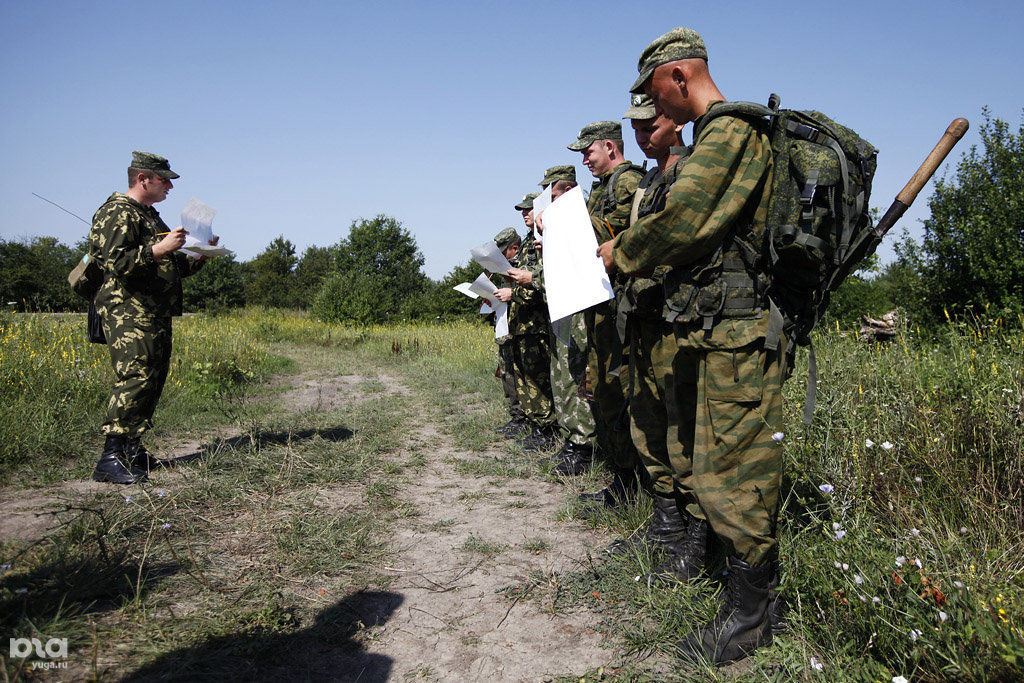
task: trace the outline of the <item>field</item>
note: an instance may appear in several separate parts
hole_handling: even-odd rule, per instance
[[[802,426],[807,353],[787,386],[786,475],[780,525],[784,593],[789,600],[788,631],[754,657],[731,667],[687,669],[673,659],[669,646],[714,612],[716,583],[650,589],[633,579],[660,559],[644,553],[607,559],[602,547],[642,524],[649,510],[645,502],[614,513],[581,509],[575,494],[601,485],[603,472],[565,480],[490,429],[505,421],[491,330],[468,323],[357,328],[328,326],[295,314],[243,311],[219,317],[191,316],[176,322],[173,368],[147,444],[156,455],[177,461],[138,487],[101,486],[88,480],[102,441],[98,433],[111,376],[105,348],[84,342],[84,320],[74,316],[0,317],[0,505],[0,623],[11,638],[68,638],[67,659],[3,657],[7,679],[108,680],[276,679],[599,680],[1012,680],[1024,677],[1024,322],[981,318],[931,334],[909,327],[890,345],[861,344],[850,330],[821,329],[815,337],[820,379],[814,425]]]

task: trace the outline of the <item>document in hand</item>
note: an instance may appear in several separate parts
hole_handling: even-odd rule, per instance
[[[596,254],[598,244],[580,187],[576,187],[558,198],[544,211],[544,276],[550,319],[555,321],[613,298],[613,290],[602,261]]]
[[[191,198],[181,214],[181,225],[187,232],[184,246],[181,251],[194,258],[201,256],[229,255],[235,253],[225,247],[208,244],[215,238],[212,232],[212,223],[217,211],[195,198]]]
[[[471,255],[481,267],[491,272],[506,275],[508,271],[512,266],[493,240],[491,240],[471,249]]]
[[[552,202],[552,192],[551,190],[552,184],[549,184],[541,194],[534,199],[533,208],[533,213],[535,218],[543,212]],[[543,243],[542,236],[538,230],[535,223],[533,230],[534,241]]]
[[[497,288],[487,277],[486,273],[482,273],[473,283],[461,283],[452,288],[473,299],[480,298],[484,299],[479,312],[481,314],[495,313],[495,337],[499,338],[508,334],[507,304],[498,300],[494,295]]]

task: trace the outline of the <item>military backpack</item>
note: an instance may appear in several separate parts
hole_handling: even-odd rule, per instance
[[[780,332],[797,345],[810,347],[810,366],[804,421],[809,424],[813,413],[817,369],[810,333],[826,311],[830,296],[853,268],[849,260],[863,258],[852,254],[850,248],[872,230],[872,221],[868,204],[878,150],[855,132],[819,112],[779,109],[780,97],[772,93],[766,106],[748,102],[726,102],[711,108],[700,122],[701,128],[711,119],[724,115],[738,116],[766,128],[772,148],[774,170],[765,232],[759,253],[740,250],[750,272],[765,275],[768,297],[772,303],[771,320],[766,347],[777,344]],[[790,343],[787,361],[792,368],[796,347]],[[702,130],[694,129],[694,141]]]

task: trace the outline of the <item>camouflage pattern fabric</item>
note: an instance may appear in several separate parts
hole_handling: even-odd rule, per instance
[[[108,401],[106,418],[101,431],[106,435],[137,437],[152,427],[152,417],[168,375],[172,346],[172,325],[170,317],[141,320],[119,316],[107,316],[102,319],[116,381]]]
[[[640,172],[632,169],[620,172],[615,184],[615,207],[609,214],[604,212],[604,198],[608,183],[616,169],[612,169],[594,181],[587,203],[587,208],[592,218],[597,239],[599,244],[611,239],[628,228],[633,196],[643,176]],[[608,231],[608,224],[610,224],[613,235]],[[630,161],[624,161],[623,164],[631,165]]]
[[[154,208],[142,205],[126,195],[114,192],[94,215],[89,237],[89,254],[104,271],[104,282],[97,293],[95,303],[97,313],[102,317],[115,316],[137,318],[161,318],[182,315],[182,279],[198,271],[204,263],[176,251],[159,260],[153,259],[152,246],[163,238],[157,234],[171,231]]]
[[[550,348],[547,334],[527,334],[512,337],[514,370],[516,389],[520,406],[526,418],[539,427],[551,427],[554,423],[554,411],[550,380]]]
[[[513,345],[511,343],[511,337],[506,335],[497,341],[498,347],[498,369],[510,416],[514,419],[520,419],[525,417],[519,402],[515,382]]]
[[[513,336],[528,334],[533,335],[542,334],[546,337],[549,326],[548,310],[541,291],[535,285],[522,286],[511,283],[512,298],[509,304],[508,316],[509,320],[509,333]],[[532,271],[541,265],[540,255],[530,238],[523,242],[520,252],[512,262],[513,266]]]
[[[579,395],[579,385],[586,371],[586,331],[583,314],[572,315],[570,326],[570,345],[565,343],[555,335],[553,329],[550,336],[550,343],[552,351],[551,376],[551,384],[555,415],[562,438],[576,445],[594,445],[596,428],[595,419],[589,403]]]

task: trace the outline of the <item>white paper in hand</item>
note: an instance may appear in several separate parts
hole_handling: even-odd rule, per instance
[[[553,184],[549,184],[541,194],[534,199],[533,208],[533,214],[535,218],[543,212],[552,202],[552,192],[551,188]],[[538,242],[543,242],[542,237],[535,224],[533,231],[534,239]]]
[[[550,319],[554,321],[613,298],[613,290],[601,258],[596,255],[597,243],[592,224],[581,189],[577,186],[561,196],[546,209],[543,217],[545,242],[544,251],[545,283]]]
[[[188,203],[181,213],[181,225],[187,232],[182,252],[194,258],[205,256],[229,255],[235,253],[225,247],[209,245],[214,238],[212,231],[212,223],[217,211],[193,197]]]
[[[471,249],[471,255],[481,267],[491,272],[506,275],[508,271],[512,266],[493,240],[491,240]]]

